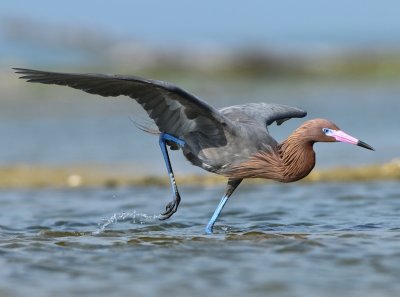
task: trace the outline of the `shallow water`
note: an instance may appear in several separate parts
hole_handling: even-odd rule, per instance
[[[158,221],[158,214],[170,198],[169,187],[150,187],[74,189],[1,190],[0,243],[0,296],[7,296],[118,296],[154,296],[158,295],[181,296],[335,296],[396,296],[400,291],[400,190],[398,182],[293,184],[241,185],[226,206],[216,226],[214,235],[204,235],[203,229],[222,194],[224,186],[203,187],[187,186],[181,188],[183,200],[178,211],[169,221]]]

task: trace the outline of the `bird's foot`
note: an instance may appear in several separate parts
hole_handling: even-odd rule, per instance
[[[213,224],[211,225],[212,224],[208,224],[205,229],[205,233],[209,235],[212,234],[213,234]]]
[[[181,200],[179,193],[178,192],[175,196],[174,200],[170,202],[166,205],[166,211],[162,213],[161,214],[160,220],[165,220],[171,217],[177,210]]]

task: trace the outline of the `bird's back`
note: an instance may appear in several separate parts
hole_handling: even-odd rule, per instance
[[[306,112],[298,108],[275,104],[257,103],[231,106],[219,110],[222,116],[229,120],[230,127],[225,128],[219,142],[215,142],[216,137],[211,139],[199,131],[186,136],[185,139],[187,146],[183,150],[186,157],[195,165],[209,171],[224,175],[229,172],[232,167],[245,161],[255,154],[261,151],[269,151],[272,153],[277,151],[278,142],[269,134],[267,127],[275,121],[280,124],[284,121],[293,117],[302,117],[306,115]]]

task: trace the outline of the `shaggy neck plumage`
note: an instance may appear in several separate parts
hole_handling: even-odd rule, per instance
[[[315,153],[313,149],[313,143],[315,143],[302,135],[301,131],[297,130],[279,145],[278,153],[282,161],[282,165],[284,168],[284,172],[283,176],[286,182],[296,181],[303,178],[309,174],[315,165]]]
[[[282,182],[292,182],[303,178],[309,174],[315,165],[315,153],[313,150],[313,142],[305,133],[307,127],[303,125],[295,130],[286,140],[279,144],[276,150],[263,151],[255,154],[248,160],[236,166],[232,172],[236,177],[247,178],[264,178]]]

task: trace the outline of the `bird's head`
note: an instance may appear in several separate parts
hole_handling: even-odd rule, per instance
[[[351,144],[359,146],[370,150],[374,150],[374,148],[362,141],[344,132],[339,128],[332,122],[328,120],[324,119],[314,119],[304,123],[300,128],[302,130],[302,134],[309,139],[314,142],[342,142]]]

